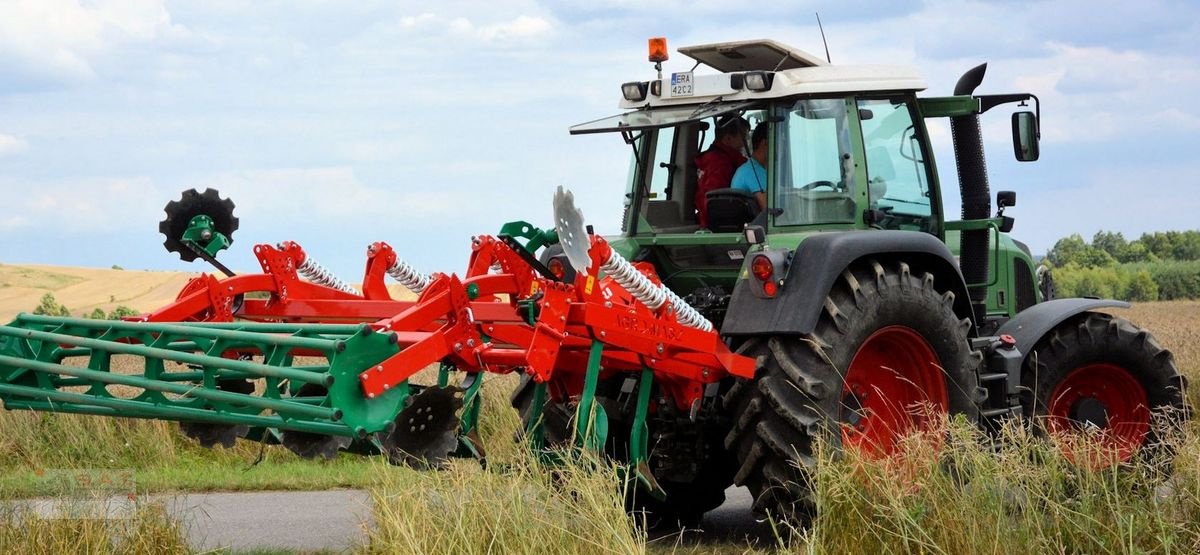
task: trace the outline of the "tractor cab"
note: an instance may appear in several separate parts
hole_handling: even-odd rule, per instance
[[[834,66],[808,53],[767,39],[680,48],[680,52],[717,73],[677,72],[649,81],[624,83],[620,105],[626,112],[571,127],[571,134],[617,133],[633,152],[625,198],[624,235],[630,242],[652,245],[668,275],[681,270],[708,271],[717,276],[741,268],[749,245],[743,232],[748,224],[773,234],[813,231],[876,228],[941,233],[940,200],[915,93],[926,86],[914,69],[886,66]],[[756,178],[734,189],[727,175],[722,183],[704,185],[702,155],[718,147],[719,126],[733,118],[746,122],[741,142],[736,148],[738,164],[746,163],[756,148],[751,142],[752,131],[764,125],[767,145],[762,165],[766,173],[746,172]],[[761,207],[754,193],[759,191],[766,204]]]

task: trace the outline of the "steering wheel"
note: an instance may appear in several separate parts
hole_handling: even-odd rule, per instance
[[[837,183],[826,180],[819,180],[807,184],[799,188],[800,191],[811,191],[822,187],[826,187],[833,191],[836,191],[840,189]]]

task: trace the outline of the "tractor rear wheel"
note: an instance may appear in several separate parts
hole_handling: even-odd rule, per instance
[[[736,453],[740,466],[734,481],[751,489],[754,512],[803,524],[815,509],[808,475],[814,465],[815,442],[824,441],[836,449],[853,447],[870,456],[888,456],[898,449],[897,438],[937,428],[948,414],[964,414],[970,419],[977,419],[980,394],[977,370],[983,356],[969,344],[970,320],[959,318],[953,310],[954,293],[938,291],[932,273],[914,274],[905,262],[883,264],[874,260],[848,268],[831,290],[814,333],[799,337],[777,336],[750,339],[746,354],[759,357],[755,379],[739,381],[725,398],[725,406],[735,423],[725,440],[726,447]]]
[[[1059,437],[1086,434],[1099,442],[1107,464],[1129,461],[1141,454],[1147,460],[1165,462],[1164,455],[1169,457],[1159,433],[1179,426],[1187,416],[1185,396],[1186,380],[1179,372],[1169,351],[1161,347],[1148,332],[1121,318],[1102,313],[1085,313],[1058,326],[1043,338],[1028,355],[1022,378],[1022,402],[1025,414],[1033,416],[1039,432]]]

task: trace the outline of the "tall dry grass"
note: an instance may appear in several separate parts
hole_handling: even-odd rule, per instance
[[[515,381],[510,377],[494,377],[484,384],[482,434],[489,455],[487,469],[472,461],[458,461],[443,472],[422,473],[381,465],[370,494],[374,505],[374,524],[362,552],[429,554],[456,553],[534,553],[543,554],[644,553],[647,537],[624,512],[625,489],[633,484],[621,477],[621,469],[610,461],[597,460],[584,454],[558,453],[561,463],[547,464],[513,439],[520,422],[507,397]]]
[[[600,553],[643,553],[646,539],[624,512],[624,486],[617,467],[606,461],[564,458],[568,461],[549,468],[531,455],[511,458],[502,466],[494,464],[485,470],[476,465],[456,464],[446,471],[420,474],[381,467],[378,482],[371,490],[375,521],[363,553],[410,553],[414,554],[539,553],[587,554]]]
[[[78,553],[91,555],[158,554],[189,553],[185,530],[180,521],[170,516],[162,504],[145,504],[134,507],[130,513],[116,518],[102,509],[82,508],[68,517],[43,515],[28,506],[0,505],[0,553],[57,555]]]
[[[1057,444],[1014,427],[1005,431],[1003,441],[994,450],[978,430],[964,422],[950,426],[947,440],[939,451],[928,438],[915,437],[906,442],[901,460],[870,460],[849,452],[838,458],[823,452],[812,478],[819,511],[811,527],[785,544],[789,551],[812,553],[931,553],[960,554],[1017,553],[1200,553],[1200,443],[1195,432],[1170,438],[1178,457],[1169,478],[1162,460],[1141,460],[1117,468],[1075,464],[1072,460],[1100,460],[1095,442],[1080,441],[1070,445]]]

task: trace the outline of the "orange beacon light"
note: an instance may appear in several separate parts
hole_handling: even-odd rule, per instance
[[[667,61],[669,57],[666,38],[662,37],[655,38],[650,38],[648,42],[649,55],[648,58],[650,62],[657,63],[661,63]]]

